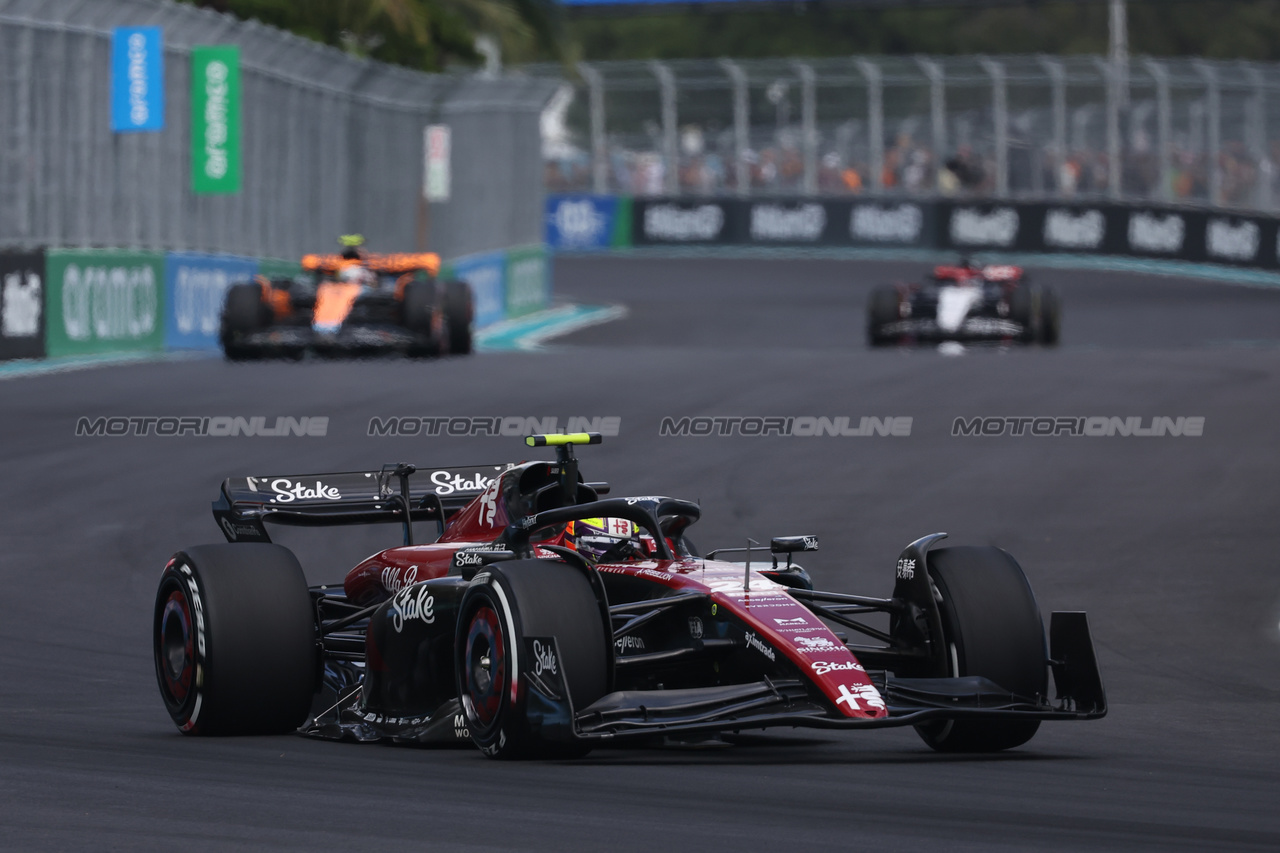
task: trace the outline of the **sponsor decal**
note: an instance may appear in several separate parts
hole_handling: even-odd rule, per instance
[[[850,234],[853,239],[884,243],[912,243],[918,241],[922,235],[924,218],[922,208],[918,205],[906,203],[895,206],[862,204],[853,206],[850,221]]]
[[[745,641],[747,646],[758,651],[772,662],[776,662],[775,651],[770,647],[754,633],[747,631],[745,634]]]
[[[425,583],[404,589],[393,597],[391,607],[393,627],[397,634],[401,632],[406,622],[416,620],[430,625],[435,621],[434,610],[434,600],[429,587]]]
[[[1011,247],[1017,238],[1020,221],[1018,212],[1012,207],[998,207],[986,213],[973,208],[957,208],[953,210],[950,225],[950,233],[952,242],[957,245],[986,245],[1002,247]]]
[[[806,617],[800,616],[802,617],[786,618],[774,618],[773,621],[778,625],[782,627],[790,627],[807,625],[808,621]]]
[[[909,580],[914,579],[916,559],[911,558],[903,558],[898,560],[896,575],[898,579]]]
[[[1176,254],[1182,250],[1185,234],[1185,220],[1179,215],[1171,213],[1163,216],[1146,212],[1134,212],[1130,214],[1128,229],[1128,237],[1131,250],[1143,252],[1166,254]]]
[[[455,738],[462,739],[468,739],[470,735],[464,714],[459,713],[453,715],[453,730]]]
[[[704,634],[704,624],[700,617],[689,617],[688,622],[689,633],[691,638],[695,640],[699,640],[703,638]]]
[[[1210,256],[1238,262],[1246,262],[1254,260],[1257,256],[1261,241],[1260,227],[1257,223],[1250,221],[1242,221],[1234,225],[1224,218],[1212,218],[1208,221],[1206,233],[1206,251]]]
[[[848,704],[851,709],[858,709],[866,711],[881,711],[885,709],[885,702],[875,687],[869,684],[861,684],[847,685],[841,684],[839,688],[840,696],[836,699],[837,704]],[[860,707],[859,703],[864,706]]]
[[[803,536],[803,541],[804,551],[808,552],[813,551],[817,551],[819,548],[818,536]]]
[[[1145,419],[1148,425],[1143,427],[1144,418],[1138,417],[1070,416],[1012,417],[992,417],[956,418],[953,422],[951,436],[1047,436],[1130,437],[1202,437],[1205,421],[1205,417],[1153,417]]]
[[[500,480],[494,479],[490,484],[481,497],[479,505],[479,520],[482,525],[493,526],[496,522],[496,518],[498,507],[497,502]]]
[[[723,208],[716,204],[704,204],[689,209],[671,204],[657,204],[645,207],[643,221],[644,235],[651,239],[684,242],[711,241],[720,236],[725,224],[725,213]]]
[[[850,661],[836,662],[816,661],[811,663],[811,667],[816,675],[821,676],[834,671],[863,671],[863,667],[855,661],[851,660]]]
[[[797,637],[795,640],[796,645],[802,652],[809,653],[824,653],[836,651],[845,648],[828,637]]]
[[[398,593],[417,583],[418,566],[414,565],[405,570],[394,567],[384,567],[381,572],[380,581],[385,591],[392,594]]]
[[[0,297],[0,335],[9,338],[37,337],[40,331],[42,311],[42,279],[38,273],[29,270],[24,272],[16,271],[5,274],[3,282],[3,293]]]
[[[618,654],[623,654],[630,650],[636,650],[643,651],[647,647],[642,637],[631,635],[625,635],[614,640],[615,649]]]
[[[237,525],[229,517],[223,516],[219,520],[220,525],[225,532],[229,542],[239,541],[242,537],[251,541],[260,541],[263,536],[263,532],[251,525]]]
[[[1043,231],[1044,242],[1047,246],[1068,249],[1097,249],[1102,246],[1105,236],[1105,218],[1101,211],[1092,209],[1079,211],[1057,208],[1053,208],[1047,211]]]
[[[453,563],[454,567],[459,569],[467,567],[478,567],[484,565],[484,554],[478,551],[466,550],[460,550],[454,553]]]
[[[444,496],[452,494],[457,491],[484,491],[494,484],[495,479],[477,473],[470,477],[448,471],[441,470],[432,472],[429,479],[435,487],[434,491],[438,495]]]
[[[545,672],[554,675],[558,674],[558,663],[553,645],[549,643],[545,645],[535,638],[533,644],[535,675],[542,676]]]
[[[270,487],[276,495],[270,499],[270,503],[288,503],[298,500],[341,500],[341,495],[339,490],[333,487],[327,486],[317,479],[313,489],[300,482],[296,483],[288,479],[282,478],[271,481]]]
[[[821,239],[827,220],[825,208],[820,204],[808,203],[794,208],[775,204],[756,204],[750,208],[750,235],[753,240],[770,241],[792,241],[815,242]]]

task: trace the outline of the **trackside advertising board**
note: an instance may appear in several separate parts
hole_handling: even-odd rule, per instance
[[[592,195],[553,195],[546,198],[546,218],[545,241],[553,249],[583,250],[625,247],[631,244],[631,220],[632,198]]]
[[[45,356],[45,259],[43,251],[23,251],[19,252],[0,252],[0,359],[25,358],[39,358]]]
[[[541,245],[508,250],[506,254],[505,287],[505,318],[513,318],[546,308],[550,298],[550,268],[546,248]]]
[[[47,254],[46,275],[47,297],[47,353],[50,357],[136,350],[158,350],[164,348],[165,284],[164,255],[151,252],[105,250],[50,250]]]
[[[162,33],[160,27],[118,27],[112,33],[111,103],[112,131],[117,132],[155,132],[163,130],[165,125],[164,69]]]
[[[165,256],[165,277],[166,301],[165,346],[170,349],[217,349],[220,345],[218,339],[222,309],[228,287],[237,282],[251,281],[258,271],[258,261],[249,258],[189,253],[171,253]]]
[[[238,46],[202,46],[193,48],[191,54],[191,111],[192,185],[195,194],[232,194],[240,192],[242,175],[241,144],[241,92],[239,50]]]

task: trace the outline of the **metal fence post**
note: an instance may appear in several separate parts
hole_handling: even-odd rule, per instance
[[[983,57],[979,62],[992,81],[992,105],[995,148],[995,196],[1002,198],[1008,195],[1008,120],[1006,75],[1003,63]]]
[[[1055,195],[1063,196],[1062,175],[1066,162],[1067,154],[1066,77],[1063,64],[1059,61],[1049,57],[1042,56],[1037,59],[1050,78],[1051,92],[1052,140],[1051,157]]]
[[[816,125],[816,77],[811,66],[802,62],[795,62],[794,66],[801,82],[801,109],[803,168],[803,192],[811,196],[817,192],[817,161],[818,135]]]
[[[1172,152],[1172,123],[1170,90],[1168,73],[1164,66],[1160,63],[1148,58],[1143,60],[1144,66],[1155,82],[1157,119],[1157,160],[1159,175],[1159,199],[1171,202],[1173,197]]]
[[[750,178],[747,157],[749,146],[749,118],[748,79],[746,74],[738,64],[728,59],[721,59],[719,63],[731,80],[733,92],[733,112],[735,160],[734,171],[737,195],[744,196],[750,193]]]
[[[1209,203],[1215,205],[1223,203],[1222,194],[1222,179],[1220,159],[1221,151],[1221,106],[1219,78],[1215,68],[1201,59],[1194,63],[1197,71],[1205,82],[1206,90],[1208,135],[1207,144],[1207,172],[1209,180]]]
[[[664,169],[663,174],[664,190],[669,194],[676,194],[680,191],[677,128],[676,87],[674,76],[669,67],[657,60],[651,60],[650,67],[658,81],[660,89]]]
[[[1104,82],[1105,96],[1106,136],[1108,171],[1108,196],[1117,201],[1122,197],[1122,176],[1119,107],[1119,91],[1114,67],[1108,62],[1098,57],[1094,57],[1094,63]]]
[[[870,186],[877,191],[884,190],[884,153],[883,96],[883,83],[881,69],[871,61],[859,58],[854,61],[867,84],[869,137],[871,181]]]
[[[1242,63],[1243,71],[1250,81],[1253,91],[1250,107],[1250,116],[1247,143],[1256,163],[1257,175],[1255,186],[1255,206],[1260,210],[1269,210],[1271,206],[1271,184],[1273,176],[1273,165],[1270,160],[1266,142],[1266,83],[1262,72],[1254,63]]]
[[[916,57],[916,62],[930,82],[930,122],[933,150],[934,185],[938,189],[938,178],[941,173],[942,165],[946,159],[947,135],[945,103],[945,74],[940,64],[924,57]]]
[[[577,68],[588,88],[589,121],[592,168],[592,189],[595,194],[604,194],[608,192],[608,167],[605,134],[604,84],[602,75],[587,63],[579,62]]]

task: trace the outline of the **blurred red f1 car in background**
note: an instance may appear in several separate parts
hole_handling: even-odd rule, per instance
[[[1031,284],[1023,268],[1010,265],[975,265],[963,258],[958,264],[935,267],[929,280],[921,284],[904,284],[878,287],[872,292],[868,306],[868,337],[871,347],[905,343],[976,342],[1057,344],[1060,335],[1061,311],[1058,296],[1052,289]]]
[[[339,255],[306,255],[302,260],[303,274],[293,278],[256,277],[254,281],[236,284],[228,289],[221,320],[220,342],[227,357],[233,361],[266,357],[300,357],[309,351],[327,355],[368,355],[378,353],[398,353],[415,357],[469,354],[472,350],[473,301],[469,287],[462,281],[439,281],[440,258],[432,253],[378,255],[351,250]]]

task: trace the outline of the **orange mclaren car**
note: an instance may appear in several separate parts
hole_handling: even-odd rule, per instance
[[[309,351],[329,355],[364,355],[385,352],[419,357],[467,354],[472,351],[473,302],[469,287],[461,281],[441,281],[438,277],[440,259],[431,253],[365,254],[355,257],[348,255],[306,255],[302,260],[303,274],[291,279],[256,277],[255,281],[236,284],[228,288],[222,316],[220,341],[227,358],[237,360],[276,356],[300,357]]]

